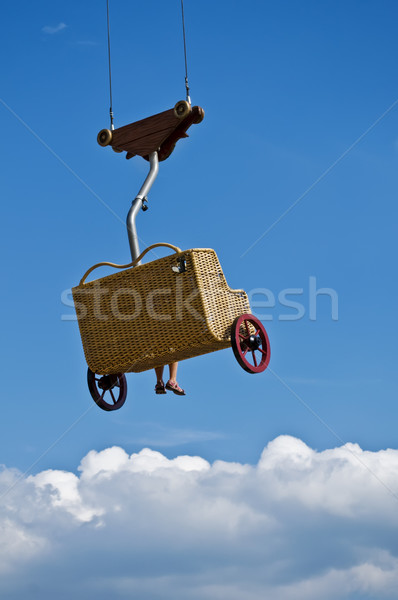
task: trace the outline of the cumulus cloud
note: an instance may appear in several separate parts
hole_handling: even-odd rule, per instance
[[[212,464],[200,457],[180,456],[172,460],[148,448],[131,455],[119,447],[90,452],[83,458],[76,474],[57,470],[49,470],[27,477],[5,467],[0,475],[0,596],[21,600],[36,595],[42,599],[73,599],[207,600],[302,600],[395,599],[398,580],[398,450],[367,452],[354,443],[319,453],[291,436],[280,436],[268,444],[256,465],[217,461]]]
[[[42,32],[46,34],[53,35],[58,33],[64,30],[67,26],[65,23],[61,22],[58,25],[54,26],[45,26],[42,28]]]

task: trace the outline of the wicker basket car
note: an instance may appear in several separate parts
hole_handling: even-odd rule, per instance
[[[124,373],[139,372],[226,348],[232,345],[236,357],[243,368],[252,373],[261,372],[268,366],[270,351],[268,337],[260,321],[250,314],[250,307],[247,295],[243,290],[233,290],[228,286],[215,251],[211,249],[191,249],[183,251],[169,244],[156,244],[146,249],[136,261],[127,265],[115,265],[111,263],[100,263],[87,271],[78,285],[72,290],[84,352],[91,374],[91,385],[98,383],[100,406],[106,410],[118,409],[122,390]],[[159,246],[165,246],[174,250],[174,254],[135,266],[148,251]],[[121,269],[117,273],[86,283],[86,278],[92,270],[104,264]],[[111,393],[112,400],[108,408],[103,405],[105,392],[119,388],[119,399]]]

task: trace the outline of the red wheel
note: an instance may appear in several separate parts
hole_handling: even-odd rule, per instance
[[[270,360],[270,347],[268,335],[263,325],[257,318],[250,314],[243,314],[235,319],[231,331],[231,342],[234,354],[238,362],[243,369],[250,373],[260,373],[266,369]]]
[[[110,411],[120,409],[124,404],[127,394],[127,384],[125,375],[123,374],[97,375],[88,368],[87,379],[88,385],[91,396],[99,407],[106,411]]]

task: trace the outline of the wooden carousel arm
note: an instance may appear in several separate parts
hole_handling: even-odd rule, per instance
[[[185,101],[179,101],[174,108],[119,128],[112,131],[105,129],[100,131],[97,137],[98,143],[102,146],[110,145],[114,150],[119,152],[126,151],[126,159],[137,155],[147,158],[153,152],[157,150],[160,162],[170,156],[178,140],[188,136],[187,131],[192,124],[200,123],[204,117],[204,110],[197,106],[192,107]]]

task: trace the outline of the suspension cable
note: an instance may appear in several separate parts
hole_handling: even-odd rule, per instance
[[[184,9],[183,0],[181,0],[181,12],[182,18],[183,40],[184,49],[185,69],[185,79],[186,95],[186,99],[189,104],[191,104],[190,91],[189,85],[188,82],[188,73],[187,58],[186,39],[185,26]]]
[[[109,0],[105,3],[107,4],[107,26],[108,48],[108,59],[109,81],[110,107],[109,111],[110,117],[110,126],[111,130],[114,130],[114,124],[112,102],[112,88],[111,65],[111,58],[110,35],[110,30],[109,7]]]
[[[112,91],[111,57],[110,28],[109,5],[109,0],[106,0],[107,12],[107,30],[108,52],[108,60],[109,82],[109,90],[110,106],[109,110],[110,120],[110,126],[111,130],[114,130],[114,116],[113,112]],[[185,26],[184,5],[183,0],[181,0],[181,11],[182,21],[183,41],[184,52],[185,70],[185,77],[186,99],[189,104],[191,104],[190,91],[188,80],[188,69],[187,54],[186,37]]]

